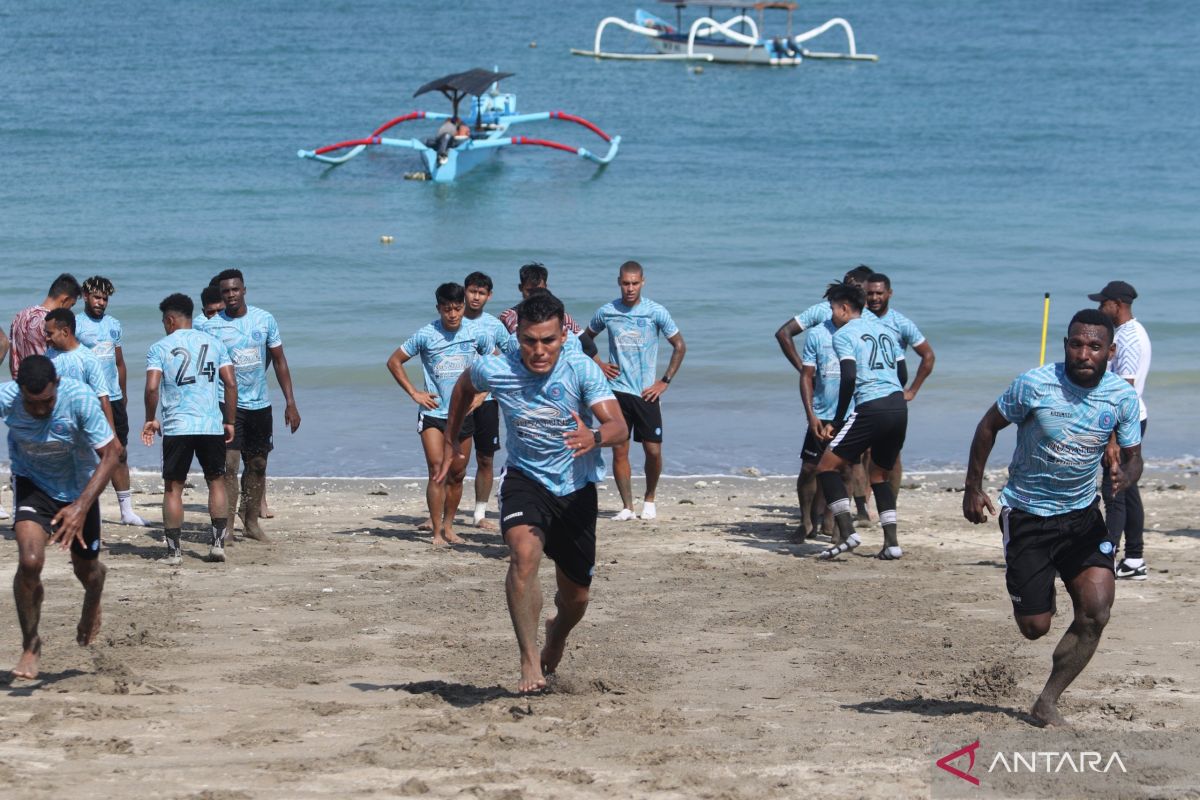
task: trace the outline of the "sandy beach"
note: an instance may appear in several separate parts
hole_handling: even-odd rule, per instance
[[[880,547],[877,525],[864,525],[865,547],[833,564],[815,560],[820,544],[789,545],[795,502],[792,479],[672,479],[660,489],[657,522],[612,523],[602,516],[593,601],[546,695],[516,697],[517,653],[502,593],[507,553],[497,534],[462,531],[469,544],[436,552],[415,528],[423,515],[423,481],[272,480],[271,545],[240,540],[224,565],[203,563],[203,495],[189,489],[183,567],[160,566],[157,533],[111,524],[116,503],[105,497],[108,580],[100,641],[83,649],[72,640],[81,593],[63,552],[48,557],[41,678],[0,686],[0,797],[61,798],[83,790],[88,798],[308,798],[312,797],[655,798],[929,797],[935,757],[986,733],[1024,738],[1032,750],[1054,734],[1033,727],[1025,713],[1044,680],[1065,619],[1041,642],[1024,642],[1010,619],[998,530],[991,524],[974,528],[960,518],[961,475],[907,476],[900,500],[903,561],[885,564],[867,557]],[[1199,497],[1195,473],[1161,473],[1144,478],[1150,580],[1122,583],[1101,650],[1062,702],[1080,737],[1165,737],[1196,752],[1200,699],[1200,537],[1191,513]],[[1184,796],[1160,788],[1172,779],[1199,788],[1185,762],[1174,774],[1132,775],[1150,796]],[[19,656],[19,630],[6,592],[0,653],[5,669]],[[136,510],[158,520],[157,482],[137,477]],[[11,575],[16,549],[7,530],[2,568]],[[600,495],[602,512],[617,510],[612,482]],[[545,567],[541,575],[549,606],[553,572]],[[1069,602],[1059,586],[1060,609],[1069,620]]]

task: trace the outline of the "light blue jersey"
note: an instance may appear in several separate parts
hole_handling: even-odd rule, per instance
[[[896,371],[899,348],[891,331],[881,325],[872,315],[871,319],[865,316],[850,320],[833,335],[832,345],[839,361],[850,359],[856,361],[856,383],[853,399],[857,406],[902,391]]]
[[[898,359],[904,359],[906,349],[923,344],[925,337],[911,320],[901,313],[891,308],[881,317],[875,315],[868,309],[864,309],[863,313],[864,317],[870,316],[892,332],[899,349]]]
[[[1107,371],[1096,388],[1086,389],[1069,381],[1063,363],[1053,363],[1025,372],[1015,380],[995,403],[1005,419],[1017,425],[1017,444],[1009,469],[1009,478],[1000,496],[1001,504],[1040,516],[1053,516],[1088,507],[1095,500],[1097,469],[1111,433],[1115,430],[1120,447],[1131,447],[1141,442],[1137,392],[1124,380]]]
[[[497,346],[484,328],[464,318],[457,331],[447,331],[443,326],[440,319],[424,326],[401,346],[402,351],[411,358],[419,357],[423,368],[426,391],[439,397],[439,405],[435,410],[423,409],[423,415],[441,419],[447,419],[453,387],[460,375],[481,355],[490,355]]]
[[[116,359],[116,349],[122,347],[122,325],[116,318],[106,315],[97,320],[91,318],[86,312],[76,316],[76,339],[96,356],[104,370],[110,392],[110,402],[123,399]]]
[[[220,368],[233,364],[225,345],[206,333],[192,329],[180,329],[153,344],[147,354],[147,370],[163,373],[160,386],[161,422],[163,436],[198,435],[219,435],[223,433],[223,419],[219,407]]]
[[[839,399],[840,381],[840,362],[833,348],[833,337],[837,329],[830,320],[809,330],[805,340],[802,357],[802,365],[814,367],[812,410],[819,420],[830,421],[834,419]],[[852,401],[847,413],[854,405]]]
[[[95,451],[115,438],[113,432],[101,410],[98,399],[88,386],[72,378],[63,378],[59,381],[55,406],[50,416],[44,419],[33,418],[25,409],[19,386],[14,381],[0,385],[0,414],[8,428],[8,444],[11,473],[31,480],[39,489],[60,502],[71,502],[78,499],[94,471],[97,461]]]
[[[250,410],[266,408],[271,405],[267,380],[268,349],[281,346],[282,342],[275,318],[263,309],[247,305],[245,314],[237,318],[229,317],[224,310],[194,327],[222,341],[228,351],[236,372],[238,392],[238,407]],[[219,394],[223,398],[224,392],[218,381]]]
[[[568,352],[564,349],[552,371],[546,375],[535,375],[524,366],[519,353],[481,358],[470,366],[470,378],[476,391],[490,391],[499,404],[506,426],[507,467],[515,468],[536,480],[557,496],[564,496],[605,478],[605,466],[598,448],[576,458],[566,444],[564,434],[578,426],[571,412],[578,413],[587,428],[593,425],[592,407],[605,400],[614,399],[607,380],[594,361],[580,352]]]
[[[639,395],[656,382],[658,343],[659,334],[669,339],[680,331],[665,308],[652,300],[642,297],[636,306],[629,307],[619,299],[607,303],[596,312],[588,326],[594,336],[607,329],[609,337],[609,362],[618,365],[620,372],[610,381],[614,391]]]
[[[482,328],[492,341],[496,348],[501,348],[503,343],[509,338],[510,333],[501,321],[493,315],[483,311],[477,319],[468,319],[464,317],[464,322],[470,322],[478,327]]]
[[[822,300],[794,317],[801,330],[806,331],[832,319],[832,308],[828,300]]]
[[[52,347],[46,350],[46,356],[52,360],[57,376],[78,380],[90,387],[97,397],[106,397],[112,400],[112,392],[103,366],[95,355],[87,348],[81,345],[70,351],[59,351]]]

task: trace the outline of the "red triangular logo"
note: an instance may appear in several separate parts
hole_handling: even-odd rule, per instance
[[[951,753],[943,757],[936,762],[937,766],[950,773],[977,786],[980,785],[980,780],[969,774],[975,763],[975,751],[980,747],[980,741],[976,740],[975,742]],[[969,755],[969,764],[966,772],[960,770],[949,763],[964,755]]]

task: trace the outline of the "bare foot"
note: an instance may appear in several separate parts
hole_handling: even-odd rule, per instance
[[[417,526],[417,531],[433,531],[433,526],[431,518],[427,517],[424,521]]]
[[[546,689],[547,683],[542,671],[536,665],[523,663],[521,670],[522,674],[518,687],[518,692],[522,694],[530,694],[542,692]]]
[[[38,667],[40,655],[41,643],[40,637],[36,637],[30,649],[24,651],[17,665],[12,669],[12,679],[19,679],[32,680],[37,678],[39,672]]]
[[[808,536],[807,531],[803,528],[798,528],[789,538],[789,542],[793,544],[802,544],[806,543]]]
[[[439,535],[432,536],[432,545],[434,549],[439,549],[448,547],[450,543],[443,537]]]
[[[497,531],[498,529],[497,525],[485,517],[474,522],[476,528],[487,531]]]
[[[1062,716],[1057,707],[1056,703],[1044,699],[1039,697],[1031,710],[1031,714],[1046,727],[1072,727],[1070,723]]]
[[[77,628],[77,643],[81,646],[86,646],[92,643],[99,632],[101,627],[101,597],[105,582],[107,568],[102,564],[97,563],[98,573],[86,586],[81,615]]]
[[[443,525],[443,539],[451,544],[462,544],[466,542],[463,539],[455,534],[450,524]]]
[[[244,534],[245,538],[251,539],[263,543],[271,543],[271,539],[256,522],[245,522]]]
[[[541,667],[544,674],[549,675],[554,673],[564,654],[565,642],[556,640],[554,632],[557,617],[552,617],[545,621],[546,642],[540,654]]]
[[[260,504],[260,510],[259,517],[269,519],[274,518],[274,514],[269,510],[266,497],[264,496]]]

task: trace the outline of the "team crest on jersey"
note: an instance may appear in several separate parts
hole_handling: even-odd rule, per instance
[[[641,317],[636,318],[636,323],[639,328],[647,327],[648,323],[648,319]]]
[[[562,400],[565,395],[565,387],[560,383],[556,382],[547,387],[546,394],[551,400],[558,401]]]
[[[57,436],[64,436],[68,434],[69,430],[67,423],[61,420],[55,420],[51,425],[51,432]]]
[[[1115,417],[1111,411],[1105,411],[1100,415],[1099,422],[1100,426],[1105,429],[1109,429],[1115,426]]]
[[[263,332],[259,330],[254,330],[251,334],[251,338],[256,342],[260,342],[263,340],[264,336]]]
[[[463,342],[458,345],[458,349],[463,352],[469,352],[474,349],[474,345],[469,342]]]

